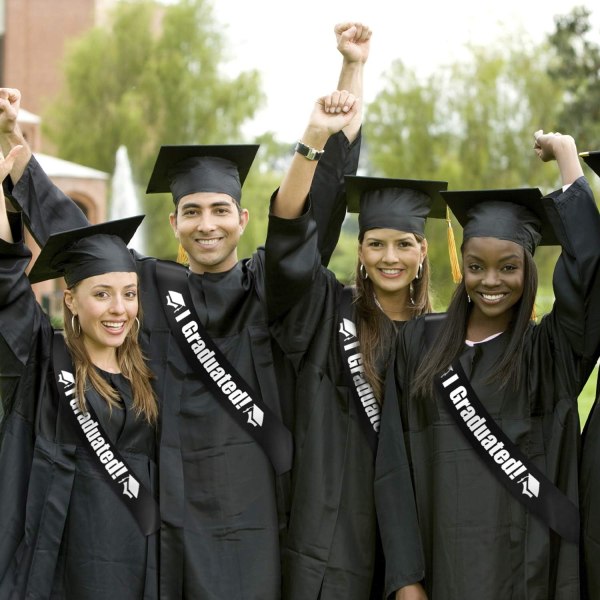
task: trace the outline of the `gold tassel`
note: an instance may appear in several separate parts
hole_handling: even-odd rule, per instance
[[[455,240],[449,210],[446,206],[446,219],[448,224],[447,235],[449,255],[452,275],[453,280],[455,284],[462,282],[462,276],[458,259]]]
[[[177,262],[184,265],[188,265],[189,263],[189,259],[187,254],[181,244],[179,244],[177,258]]]

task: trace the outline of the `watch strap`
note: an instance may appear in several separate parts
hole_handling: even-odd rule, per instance
[[[300,141],[297,141],[295,148],[295,152],[297,152],[309,160],[317,161],[324,155],[324,150],[318,150],[314,148],[307,145]]]

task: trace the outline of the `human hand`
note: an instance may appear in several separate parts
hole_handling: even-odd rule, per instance
[[[0,184],[8,175],[12,169],[14,164],[15,160],[23,149],[23,145],[18,145],[13,147],[7,156],[4,158],[0,152]],[[0,189],[1,191],[1,184]]]
[[[395,600],[427,600],[427,595],[424,589],[420,583],[416,583],[403,587],[396,591]]]
[[[310,121],[310,127],[326,130],[328,135],[332,135],[340,131],[347,126],[358,111],[360,100],[346,90],[336,90],[331,94],[321,97],[316,101]]]
[[[334,25],[334,31],[336,36],[337,48],[347,62],[360,62],[364,64],[367,60],[369,55],[372,32],[368,26],[361,23],[347,22]]]
[[[12,88],[0,88],[0,133],[12,133],[15,128],[20,107],[21,95],[19,90]]]
[[[574,147],[574,141],[572,136],[562,134],[558,132],[549,132],[545,134],[543,130],[539,130],[534,133],[534,150],[536,154],[544,163],[556,159],[561,150]]]

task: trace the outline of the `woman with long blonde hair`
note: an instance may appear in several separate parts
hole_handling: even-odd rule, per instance
[[[155,456],[157,405],[150,383],[151,375],[136,340],[139,329],[138,284],[135,262],[126,245],[143,218],[136,217],[64,232],[49,237],[28,278],[25,271],[32,254],[23,242],[20,214],[7,212],[4,196],[0,193],[0,373],[2,406],[0,439],[0,599],[30,597],[66,599],[158,598],[157,546],[158,512],[155,498],[157,486]],[[34,295],[30,283],[60,277],[65,277],[64,306],[65,334],[55,331]],[[0,176],[6,175],[19,147],[0,163]]]

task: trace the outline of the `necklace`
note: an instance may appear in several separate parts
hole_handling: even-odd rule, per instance
[[[374,301],[376,305],[386,316],[389,314],[399,315],[403,316],[404,312],[403,310],[384,310],[384,309],[378,300],[375,294],[373,294]]]

